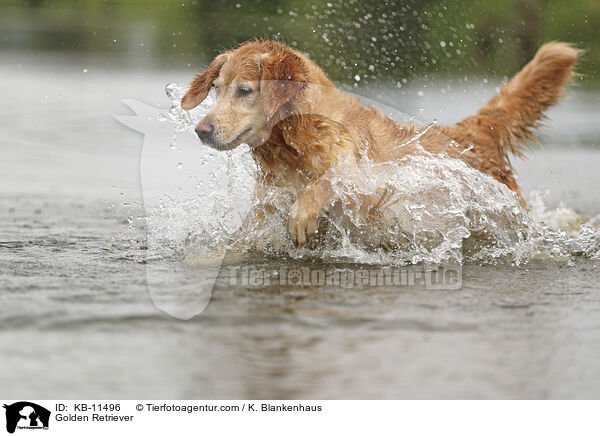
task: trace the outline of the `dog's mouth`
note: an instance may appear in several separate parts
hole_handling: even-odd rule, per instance
[[[242,143],[244,138],[248,133],[252,131],[251,127],[242,132],[230,142],[224,144],[220,143],[214,143],[210,144],[212,147],[218,150],[225,151],[230,150],[236,147]]]

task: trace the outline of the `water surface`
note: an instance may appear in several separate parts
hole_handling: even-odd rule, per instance
[[[217,281],[210,304],[202,315],[184,323],[157,310],[148,295],[144,233],[132,227],[142,201],[139,170],[142,136],[113,121],[111,114],[128,112],[118,100],[131,97],[168,108],[163,85],[175,81],[186,83],[191,75],[184,71],[139,72],[95,69],[85,65],[34,58],[7,57],[0,69],[0,74],[13,78],[3,85],[4,102],[0,108],[0,351],[2,365],[0,397],[15,398],[597,398],[600,394],[600,304],[598,236],[588,234],[586,255],[573,250],[558,255],[538,256],[516,265],[509,259],[464,263],[462,289],[429,291],[420,287],[378,287],[230,286],[226,276]],[[550,218],[560,221],[561,213],[554,210],[563,202],[566,209],[594,219],[600,212],[598,94],[578,92],[549,114],[553,121],[541,136],[545,149],[533,151],[529,159],[514,162],[529,201],[539,191]],[[483,85],[454,92],[409,93],[398,107],[426,121],[452,122],[478,108],[494,90]],[[289,259],[257,260],[262,267],[292,266],[306,261]],[[374,99],[380,98],[378,90],[364,91]]]

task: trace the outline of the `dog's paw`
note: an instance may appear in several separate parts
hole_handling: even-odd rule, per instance
[[[314,202],[303,202],[301,197],[293,204],[290,210],[289,225],[290,236],[295,247],[300,248],[304,246],[310,239],[317,229],[320,211]]]

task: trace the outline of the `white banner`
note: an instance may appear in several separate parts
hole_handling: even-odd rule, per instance
[[[197,400],[193,401],[147,400],[123,401],[40,401],[2,400],[5,409],[0,434],[35,435],[35,430],[44,430],[43,435],[73,435],[140,434],[147,435],[182,434],[302,435],[312,434],[377,435],[397,434],[420,435],[530,435],[534,434],[555,435],[575,434],[579,436],[600,434],[600,427],[597,416],[600,405],[599,401],[296,401],[265,401],[261,400],[229,401]]]

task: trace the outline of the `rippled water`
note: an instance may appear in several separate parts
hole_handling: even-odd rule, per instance
[[[547,149],[534,151],[530,160],[514,162],[533,213],[523,213],[511,194],[460,164],[423,158],[395,171],[397,178],[423,181],[419,186],[396,185],[411,205],[418,206],[427,192],[457,213],[450,219],[439,210],[429,217],[410,207],[400,216],[404,233],[418,235],[442,228],[444,234],[430,244],[377,251],[359,239],[346,240],[331,229],[329,253],[318,247],[304,249],[302,258],[274,242],[267,244],[269,256],[258,256],[250,265],[270,270],[335,265],[349,271],[458,255],[463,262],[461,290],[428,290],[420,286],[321,286],[233,285],[225,273],[218,278],[210,302],[201,316],[183,322],[158,311],[149,298],[147,267],[184,270],[181,283],[165,281],[166,297],[185,299],[200,271],[185,261],[185,249],[200,244],[209,233],[195,203],[175,215],[157,211],[145,221],[140,171],[142,136],[116,123],[110,114],[127,112],[118,100],[133,97],[169,109],[162,85],[175,80],[186,83],[189,72],[139,73],[91,70],[84,75],[76,64],[45,65],[43,81],[36,61],[10,58],[1,71],[16,79],[4,92],[11,105],[0,108],[0,352],[2,364],[0,397],[129,398],[597,398],[600,393],[600,303],[597,216],[600,211],[598,131],[598,95],[579,93],[550,114],[554,123],[541,138]],[[423,120],[457,121],[449,116],[474,111],[494,89],[478,88],[466,93],[415,96],[403,99],[408,114],[424,105]],[[273,219],[268,234],[284,235],[283,222]],[[454,245],[479,229],[490,235],[485,238],[470,236],[460,250]],[[158,240],[152,230],[167,229]],[[169,140],[164,152],[172,152]]]

